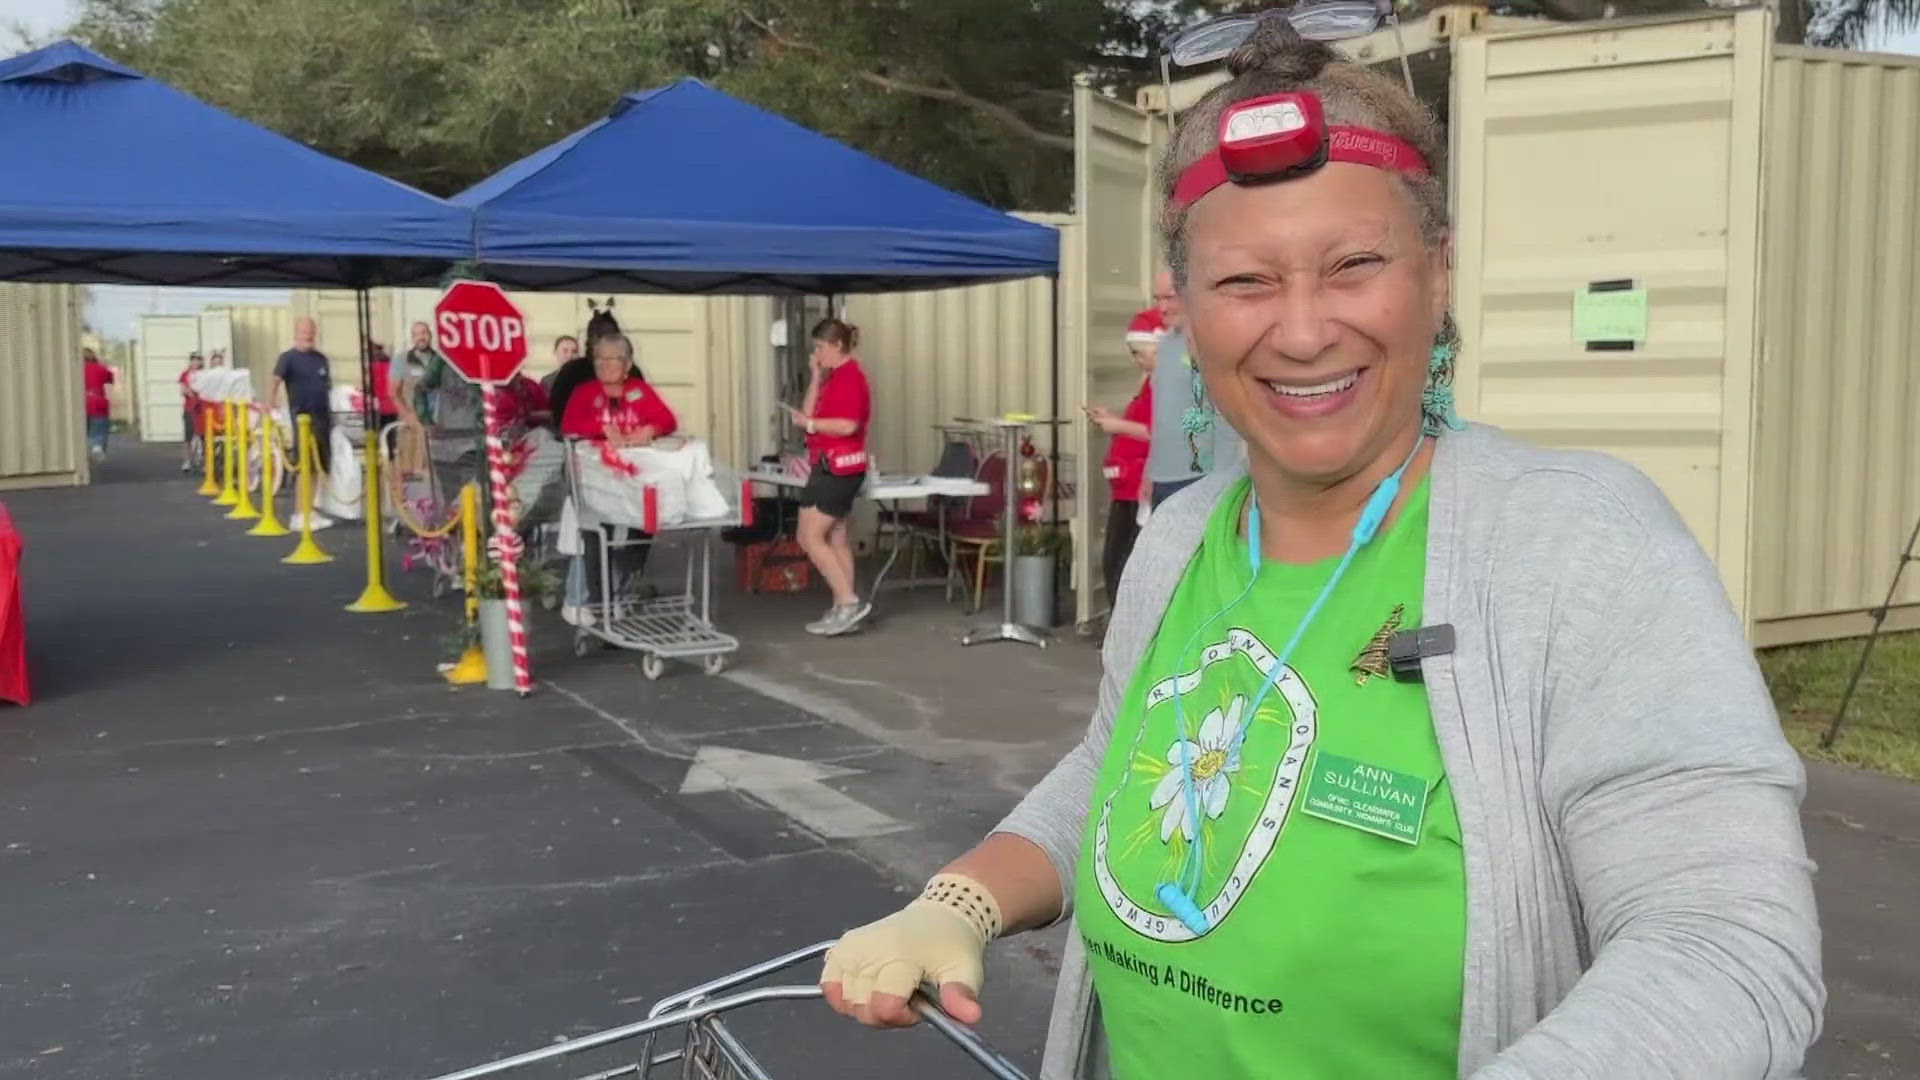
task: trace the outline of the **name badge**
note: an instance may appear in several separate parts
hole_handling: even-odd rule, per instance
[[[863,450],[841,454],[833,455],[831,459],[832,466],[836,469],[852,469],[864,466],[867,462],[867,455]]]
[[[1413,846],[1420,842],[1429,786],[1425,779],[1413,774],[1399,772],[1330,753],[1317,751],[1305,789],[1301,811],[1311,816]]]
[[[1116,465],[1108,465],[1103,470],[1104,479],[1114,480],[1119,478],[1121,473],[1120,467]]]

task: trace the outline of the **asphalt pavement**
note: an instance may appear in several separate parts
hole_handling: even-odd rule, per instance
[[[92,488],[5,495],[26,543],[25,581],[36,703],[0,712],[0,853],[10,945],[0,971],[0,1076],[224,1080],[421,1078],[635,1020],[664,995],[815,942],[898,906],[920,867],[961,849],[1005,809],[1003,792],[733,682],[682,668],[648,684],[625,653],[573,658],[560,623],[538,612],[533,632],[539,688],[529,700],[482,688],[449,690],[434,670],[453,624],[454,601],[429,601],[420,575],[392,575],[409,611],[363,616],[343,612],[363,581],[359,528],[342,526],[318,534],[339,561],[319,568],[281,565],[292,541],[249,538],[193,492],[165,449],[120,446]],[[864,1033],[808,1001],[743,1008],[731,1025],[775,1077],[981,1075],[932,1032]],[[826,837],[750,794],[711,783],[681,790],[703,750],[768,755],[831,772],[838,797],[865,807],[870,836]],[[1000,951],[984,1034],[1030,1070],[1038,1064],[1053,955],[1040,939]],[[620,1061],[603,1053],[534,1076],[576,1076]],[[812,984],[818,967],[807,963],[787,981]]]
[[[194,494],[168,449],[120,445],[92,488],[4,494],[27,545],[24,579],[37,697],[30,709],[0,708],[0,865],[9,961],[0,968],[0,1075],[81,1080],[393,1080],[425,1077],[641,1018],[655,999],[816,941],[896,907],[926,874],[973,842],[1078,735],[1091,701],[1098,660],[1086,645],[957,647],[967,617],[930,599],[885,598],[879,633],[825,642],[800,632],[818,597],[727,597],[727,621],[748,639],[736,670],[716,679],[682,667],[648,684],[628,653],[572,656],[566,630],[550,613],[534,612],[534,696],[446,687],[433,668],[455,626],[455,600],[431,601],[420,574],[389,575],[409,610],[381,616],[343,612],[364,581],[360,529],[345,525],[319,534],[338,562],[319,568],[280,565],[292,541],[253,539]],[[1816,1080],[1920,1080],[1920,785],[1812,763],[1804,819],[1821,904],[1829,1010],[1806,1074]],[[746,1008],[731,1023],[776,1078],[981,1076],[929,1031],[875,1034],[841,1023],[813,1001]],[[1037,1065],[1060,944],[1059,931],[1004,942],[991,957],[984,1035],[1031,1072]],[[797,797],[715,782],[771,769],[822,779]],[[604,1053],[533,1077],[577,1076],[616,1062]]]

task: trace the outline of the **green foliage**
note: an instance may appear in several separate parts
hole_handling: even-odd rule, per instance
[[[525,562],[518,565],[522,603],[535,603],[547,597],[558,595],[563,586],[563,579],[550,564]],[[498,564],[483,557],[475,574],[477,599],[498,600],[505,599],[504,581]]]
[[[1071,189],[1070,87],[1076,72],[1094,72],[1104,83],[1136,85],[1152,68],[1142,44],[1160,16],[1121,0],[325,0],[84,0],[76,35],[106,53],[230,111],[328,152],[439,194],[450,194],[602,116],[625,93],[692,75],[942,184],[1012,209],[1065,208]]]
[[[74,34],[103,52],[230,111],[327,152],[438,194],[451,194],[606,114],[622,94],[695,76],[938,183],[1007,209],[1060,210],[1071,204],[1071,88],[1077,76],[1124,99],[1157,74],[1157,47],[1172,30],[1216,13],[1272,7],[1272,0],[84,0]],[[1782,36],[1798,41],[1811,23],[1817,43],[1857,45],[1879,29],[1920,25],[1920,0],[1816,0],[1783,0]],[[1568,19],[1698,8],[1698,0],[1501,0],[1494,11]],[[1403,16],[1416,16],[1434,0],[1398,0]]]

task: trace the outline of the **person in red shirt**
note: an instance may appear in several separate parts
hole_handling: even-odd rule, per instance
[[[189,355],[187,366],[182,372],[178,380],[183,404],[183,458],[180,471],[190,472],[200,457],[200,439],[204,434],[201,427],[202,400],[190,386],[190,376],[203,369],[205,362],[200,353],[192,351]]]
[[[634,371],[631,343],[624,335],[613,335],[596,342],[593,358],[595,382],[578,388],[568,399],[560,427],[564,436],[603,441],[617,448],[643,446],[677,431],[677,419],[662,397]]]
[[[568,397],[559,429],[564,437],[602,442],[613,449],[646,446],[677,431],[677,417],[657,392],[641,378],[635,366],[631,341],[617,332],[596,340],[592,357],[595,382],[578,386]],[[569,569],[563,619],[576,626],[591,625],[604,615],[604,597],[610,584],[623,580],[630,583],[625,592],[644,596],[636,581],[645,569],[650,543],[609,545],[601,528],[586,528],[581,531],[584,553],[575,557]]]
[[[811,472],[799,500],[798,541],[833,592],[833,606],[825,616],[805,628],[811,633],[829,637],[854,630],[871,612],[871,602],[862,602],[855,588],[855,566],[846,523],[868,474],[867,440],[871,413],[870,391],[864,372],[852,353],[858,342],[858,329],[845,321],[830,317],[817,324],[812,331],[812,377],[801,407],[790,410],[793,422],[805,430]]]
[[[503,427],[515,430],[529,430],[547,426],[552,420],[548,393],[540,383],[523,374],[518,374],[507,385],[501,401]]]
[[[96,461],[103,460],[106,454],[111,427],[111,407],[107,388],[115,382],[114,371],[100,360],[91,348],[83,350],[84,405],[90,457]]]
[[[1137,392],[1120,415],[1101,405],[1086,409],[1091,422],[1112,437],[1102,470],[1110,485],[1111,500],[1103,553],[1103,573],[1110,608],[1117,596],[1122,573],[1138,534],[1150,443],[1152,408],[1151,373],[1155,356],[1152,340],[1136,343],[1134,327],[1130,326],[1126,337],[1136,365],[1144,378]]]

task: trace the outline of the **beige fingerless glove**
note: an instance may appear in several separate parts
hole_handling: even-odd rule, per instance
[[[921,896],[896,913],[845,933],[827,955],[820,982],[841,984],[846,1002],[862,1006],[876,993],[908,998],[923,981],[937,986],[950,982],[960,983],[977,995],[983,978],[983,956],[986,944],[999,935],[1002,920],[997,903],[983,885],[964,875],[941,874],[930,881]]]

